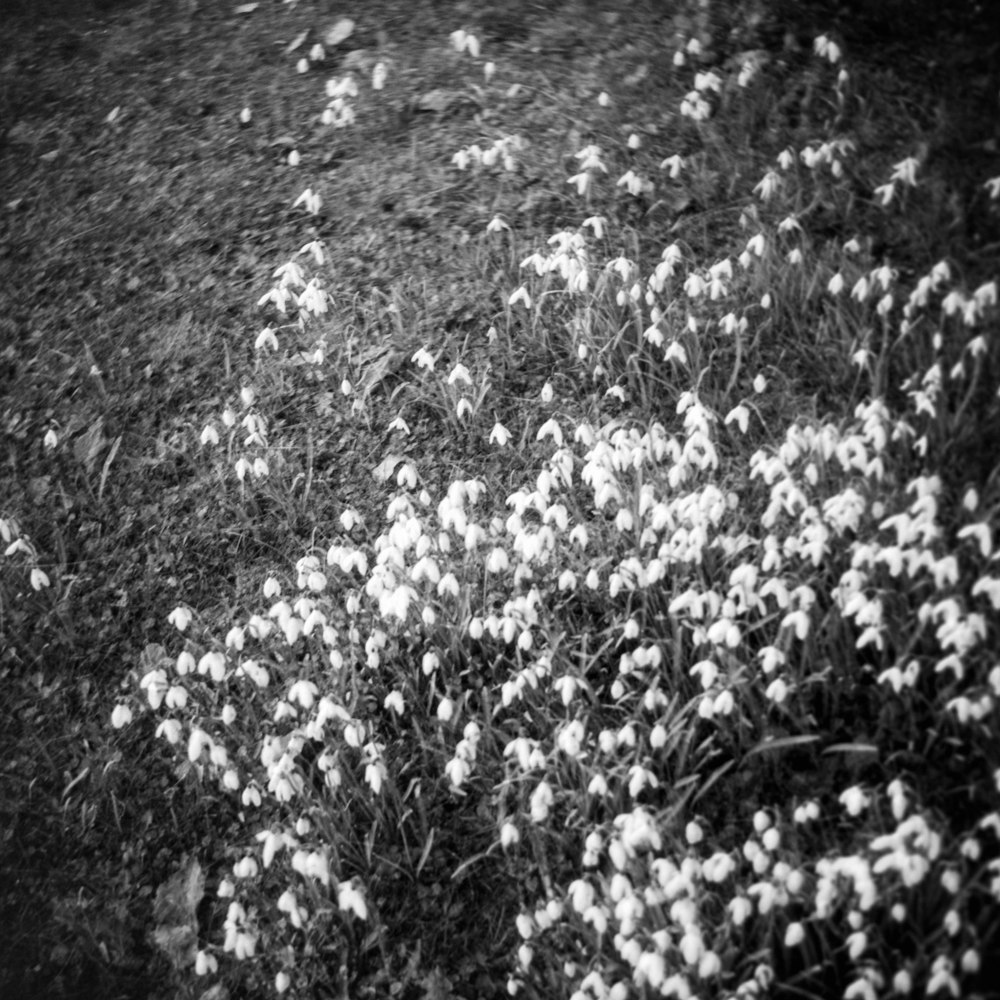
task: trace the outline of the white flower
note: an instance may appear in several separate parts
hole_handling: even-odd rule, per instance
[[[320,195],[307,188],[297,198],[292,207],[295,208],[302,204],[310,214],[315,215],[319,213],[322,205],[322,199]]]
[[[196,975],[201,976],[209,974],[214,974],[218,969],[218,962],[216,958],[203,950],[199,950],[196,955],[195,970]]]
[[[859,786],[851,786],[839,795],[839,800],[850,816],[858,816],[869,805],[870,799]]]
[[[702,92],[710,90],[719,93],[721,90],[722,80],[716,73],[709,71],[707,72],[697,73],[695,77],[695,90]]]
[[[562,447],[564,440],[563,434],[560,426],[558,422],[555,418],[551,418],[541,425],[536,435],[536,440],[541,441],[547,437],[551,437],[558,447]]]
[[[514,306],[521,302],[525,308],[530,310],[532,303],[531,297],[526,288],[522,285],[510,296],[508,305]]]
[[[129,706],[122,704],[118,704],[112,712],[111,721],[114,728],[119,729],[127,725],[132,721],[133,715]]]
[[[343,911],[352,911],[360,920],[366,920],[368,914],[367,907],[363,895],[348,881],[338,883],[338,906]]]
[[[912,187],[917,186],[916,172],[920,164],[918,159],[914,157],[908,157],[894,165],[891,177],[892,181],[900,181]]]
[[[511,821],[506,821],[501,828],[500,834],[501,846],[506,849],[520,841],[520,835],[516,826]]]
[[[821,58],[826,58],[831,64],[835,64],[840,60],[841,54],[839,46],[825,35],[820,35],[814,41],[813,48],[815,53]]]
[[[671,179],[675,179],[679,176],[684,165],[684,161],[677,153],[663,160],[660,164],[660,169],[664,169],[668,170]]]
[[[583,171],[568,178],[567,183],[575,184],[579,195],[586,196],[589,192],[593,183],[592,176],[589,171]]]
[[[758,194],[762,201],[769,201],[780,187],[782,182],[781,177],[773,171],[769,171],[760,182],[753,189],[754,193]]]
[[[749,412],[745,405],[740,404],[731,410],[725,418],[724,422],[726,425],[735,422],[739,428],[740,432],[745,434],[748,426]]]
[[[798,921],[790,923],[786,929],[784,940],[785,947],[792,948],[800,944],[803,940],[805,935],[803,925]]]
[[[490,434],[489,439],[490,444],[495,443],[504,448],[509,441],[511,436],[510,432],[498,421],[494,426]]]
[[[539,824],[545,822],[554,801],[554,794],[550,785],[543,780],[535,789],[531,796],[530,803],[530,813],[532,821]]]
[[[895,187],[894,183],[889,183],[875,188],[874,193],[879,199],[884,207],[889,205],[895,193]]]
[[[192,619],[192,613],[188,609],[178,606],[168,615],[168,622],[176,627],[181,632],[185,631]]]

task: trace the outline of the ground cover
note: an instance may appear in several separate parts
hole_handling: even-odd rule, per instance
[[[0,985],[13,996],[177,996],[524,997],[996,995],[998,859],[997,473],[998,72],[987,10],[903,5],[889,45],[884,17],[826,4],[448,4],[201,3],[13,6],[0,79],[3,285],[0,618],[3,727]]]

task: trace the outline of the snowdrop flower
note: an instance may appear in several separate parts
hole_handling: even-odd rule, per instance
[[[638,175],[633,170],[629,170],[620,177],[615,186],[621,187],[624,186],[632,196],[638,196],[644,192],[651,188],[651,184]]]
[[[781,177],[773,171],[769,171],[759,183],[753,189],[754,193],[759,195],[762,201],[767,202],[772,198],[781,185]]]
[[[530,310],[532,303],[531,297],[526,288],[522,284],[510,297],[508,303],[512,307],[518,304],[519,302],[523,304],[526,309]]]
[[[353,886],[350,881],[339,882],[338,891],[338,907],[345,912],[352,911],[360,920],[366,920],[368,915],[367,905],[361,892]]]
[[[835,64],[840,60],[841,54],[839,46],[825,35],[820,35],[814,41],[813,48],[815,53],[821,58],[827,59],[831,64]]]
[[[805,934],[803,925],[798,921],[790,923],[786,929],[784,940],[784,944],[786,948],[793,948],[798,946],[804,940]]]
[[[711,106],[704,98],[699,90],[691,90],[682,101],[680,107],[680,112],[682,116],[689,117],[695,121],[702,121],[707,119],[711,113]]]
[[[879,186],[874,189],[874,194],[880,201],[883,207],[888,206],[892,200],[895,192],[895,187],[894,183],[889,183],[884,185]]]
[[[196,975],[201,976],[217,973],[218,968],[218,962],[216,958],[203,950],[199,950],[196,955],[195,970]]]
[[[127,725],[132,721],[133,715],[129,706],[122,704],[118,704],[112,712],[111,721],[114,728],[119,729]]]
[[[724,422],[727,426],[735,421],[741,433],[745,434],[748,426],[749,412],[748,408],[744,405],[740,404],[732,409],[725,418]]]
[[[554,794],[550,785],[542,780],[531,795],[530,804],[530,815],[533,822],[537,824],[543,823],[547,819],[554,800]]]
[[[680,174],[683,168],[684,164],[682,157],[677,154],[674,154],[660,162],[660,169],[664,169],[668,170],[671,179],[676,179]]]
[[[593,185],[593,179],[590,171],[583,171],[568,178],[567,183],[575,184],[577,191],[580,196],[584,196],[588,195]]]
[[[275,331],[272,327],[267,327],[260,332],[255,340],[254,348],[259,351],[268,346],[272,351],[278,351],[278,343]],[[205,431],[202,436],[202,444],[206,443],[205,438],[205,434],[210,428],[206,427]],[[218,437],[216,433],[216,439],[207,443],[218,444]]]
[[[702,92],[710,90],[719,93],[721,90],[722,80],[716,73],[710,71],[702,73],[697,73],[695,79],[695,90]]]
[[[185,631],[192,619],[192,613],[188,609],[178,606],[168,616],[168,622],[176,627],[181,632]]]
[[[918,159],[914,157],[908,157],[895,164],[891,176],[891,181],[900,181],[909,186],[914,187],[917,185],[916,172],[920,164]]]
[[[489,437],[489,442],[498,444],[501,447],[505,447],[509,441],[511,436],[510,432],[501,423],[497,422],[494,426]]]
[[[870,799],[859,786],[852,786],[839,795],[839,800],[850,816],[855,817],[859,815],[870,804]]]

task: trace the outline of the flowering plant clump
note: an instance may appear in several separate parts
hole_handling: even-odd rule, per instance
[[[819,211],[853,213],[862,140],[846,126],[851,95],[840,44],[816,38],[811,75],[837,113],[824,133],[779,150],[762,150],[755,176],[739,170],[724,194],[733,219],[708,241],[686,231],[681,211],[668,229],[637,237],[635,213],[689,189],[707,198],[737,155],[724,141],[766,89],[770,63],[761,55],[709,66],[696,36],[679,46],[671,69],[678,133],[576,142],[553,179],[566,214],[554,234],[520,233],[515,215],[491,208],[477,252],[506,282],[487,330],[411,343],[394,301],[387,347],[359,347],[328,250],[317,237],[278,270],[258,305],[269,314],[241,397],[206,424],[199,441],[223,480],[243,495],[308,496],[313,467],[299,471],[301,443],[273,412],[275,399],[294,378],[325,401],[321,411],[396,434],[361,502],[324,510],[297,562],[261,576],[255,604],[222,624],[193,605],[164,609],[165,632],[111,722],[123,728],[142,710],[206,794],[230,797],[245,829],[217,880],[220,934],[203,944],[195,972],[212,973],[226,958],[266,976],[277,992],[307,996],[319,976],[358,982],[372,963],[391,965],[406,896],[429,869],[499,887],[509,993],[591,1000],[657,996],[752,997],[781,990],[848,997],[976,994],[998,943],[992,914],[1000,898],[1000,752],[998,746],[1000,587],[994,539],[998,484],[992,459],[975,454],[976,433],[1000,415],[996,277],[970,283],[945,259],[909,272],[873,255],[864,235],[824,242],[810,227]],[[512,130],[489,140],[473,133],[441,166],[489,197],[546,156]],[[328,82],[323,123],[332,130],[358,128],[386,78],[376,70],[369,87],[349,76]],[[921,163],[907,154],[870,190],[864,213],[888,226],[902,199],[920,197]],[[472,448],[447,476],[415,445],[445,434]],[[461,29],[449,39],[458,73],[481,56],[478,37]],[[324,201],[318,180],[293,203],[315,217]],[[628,114],[626,93],[594,103],[593,115]],[[524,390],[523,359],[532,360],[537,383]]]

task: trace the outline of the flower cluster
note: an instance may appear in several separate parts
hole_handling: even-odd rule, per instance
[[[989,907],[1000,901],[1000,764],[995,751],[1000,672],[990,651],[1000,625],[1000,585],[994,541],[996,483],[957,486],[944,458],[976,405],[997,408],[995,351],[984,331],[998,313],[995,281],[967,290],[944,260],[911,280],[888,261],[873,261],[861,239],[817,249],[808,222],[820,198],[845,196],[845,165],[858,151],[852,137],[834,136],[781,151],[761,179],[740,189],[742,233],[704,259],[682,236],[611,255],[629,241],[599,180],[615,160],[594,142],[579,150],[570,183],[589,208],[519,260],[523,283],[504,292],[507,335],[519,350],[541,339],[580,396],[602,381],[618,411],[576,409],[546,382],[520,428],[497,422],[478,438],[481,453],[519,441],[525,467],[505,466],[504,489],[485,472],[440,483],[418,457],[390,453],[376,469],[378,500],[322,526],[298,563],[264,580],[259,606],[223,627],[183,606],[173,610],[171,646],[142,676],[135,697],[114,710],[121,727],[140,703],[158,715],[157,731],[200,780],[233,799],[249,830],[218,893],[227,902],[221,953],[277,965],[276,988],[288,990],[313,940],[355,941],[354,924],[383,920],[387,866],[419,873],[434,845],[421,794],[467,809],[490,841],[479,855],[533,876],[523,896],[509,990],[542,983],[575,1000],[660,996],[764,997],[779,979],[821,993],[834,974],[845,999],[941,990],[956,996],[980,974]],[[474,425],[488,390],[493,327],[481,354],[462,342],[405,353],[402,378],[452,427]],[[784,374],[766,339],[800,312],[814,321],[853,387],[822,417],[781,408]],[[313,353],[282,359],[272,327],[258,338],[262,364],[328,367],[323,330],[334,300],[293,260],[259,302],[321,338]],[[274,446],[262,399],[249,386],[221,418],[239,479],[267,477]],[[728,78],[699,71],[680,112],[703,123],[749,88],[745,61]],[[910,763],[920,742],[928,759],[959,752],[971,772],[960,810]],[[453,166],[515,169],[522,141],[510,135],[484,149],[475,142],[454,154]],[[650,150],[672,182],[697,184],[706,157],[674,154]],[[918,160],[905,158],[876,197],[888,206],[897,187],[918,185]],[[638,197],[654,190],[637,161],[615,185]],[[840,47],[824,35],[814,45],[820,63],[840,64]],[[457,31],[453,47],[479,56],[476,38]],[[624,157],[651,147],[631,131]],[[491,226],[517,246],[516,223]],[[222,434],[210,422],[201,441],[220,446]],[[388,426],[406,438],[409,428],[399,411]],[[308,245],[317,269],[326,263],[322,245]],[[702,52],[693,38],[675,65]],[[318,212],[311,189],[299,201]]]

